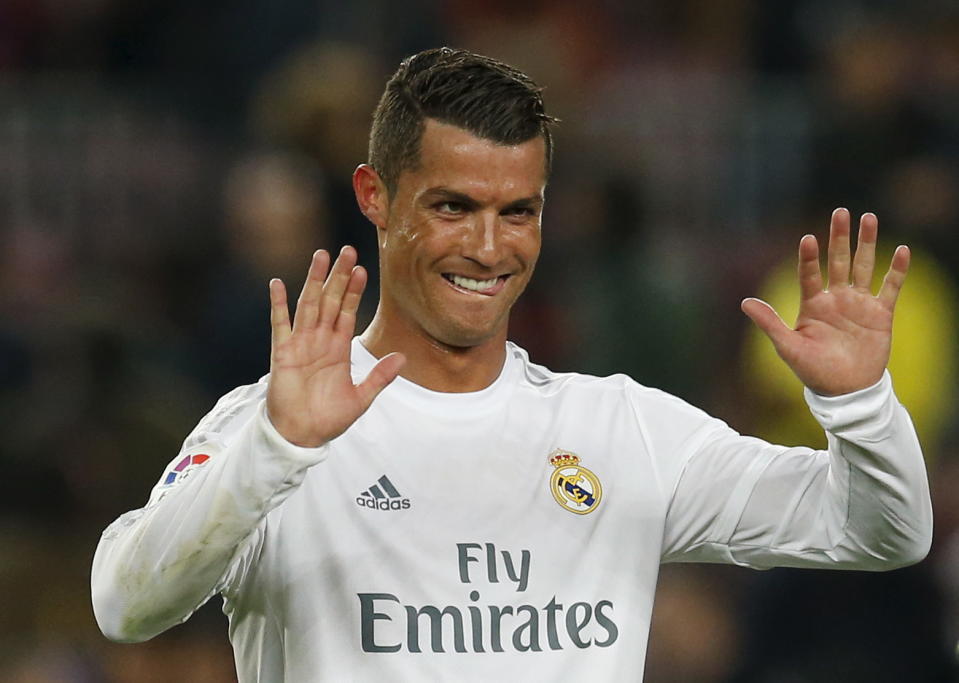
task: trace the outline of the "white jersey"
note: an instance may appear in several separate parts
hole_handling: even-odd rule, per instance
[[[142,641],[184,620],[210,596],[222,593],[240,682],[573,680],[614,681],[641,679],[659,563],[697,560],[758,567],[787,566],[881,569],[915,562],[926,554],[931,536],[931,508],[923,459],[910,419],[893,394],[888,373],[877,385],[843,397],[806,396],[811,409],[829,435],[829,451],[782,447],[744,436],[676,398],[626,378],[557,374],[529,362],[524,350],[509,344],[504,369],[494,383],[478,393],[435,393],[400,378],[385,389],[365,415],[340,437],[315,450],[290,445],[273,429],[264,411],[266,380],[231,392],[202,420],[159,481],[146,508],[125,514],[105,531],[95,556],[92,581],[95,613],[103,631],[115,640]],[[355,381],[364,377],[376,360],[354,339],[352,357]]]

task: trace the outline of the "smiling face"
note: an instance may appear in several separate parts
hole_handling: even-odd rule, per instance
[[[377,316],[389,334],[415,334],[450,347],[463,348],[505,341],[509,310],[529,281],[540,250],[540,222],[545,190],[545,143],[540,136],[518,145],[503,145],[477,137],[460,128],[427,119],[422,138],[418,167],[401,172],[395,191],[377,220],[380,247],[381,299]]]

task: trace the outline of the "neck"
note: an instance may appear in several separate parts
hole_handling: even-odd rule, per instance
[[[472,347],[456,347],[447,345],[431,337],[423,329],[392,329],[379,309],[370,325],[361,336],[361,341],[366,349],[379,359],[390,352],[402,352],[407,360],[400,372],[401,377],[433,391],[451,393],[472,392],[482,390],[494,382],[502,370],[505,359],[506,328],[495,334],[492,338]]]

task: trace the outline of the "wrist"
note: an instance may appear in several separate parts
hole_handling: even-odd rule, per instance
[[[819,397],[826,398],[835,398],[854,394],[861,391],[865,391],[875,386],[881,382],[887,370],[884,367],[883,371],[874,377],[865,380],[844,382],[838,381],[827,384],[823,383],[817,386],[812,384],[805,384],[806,389],[813,394]]]
[[[322,446],[330,440],[314,434],[309,430],[292,423],[293,421],[274,418],[267,403],[264,409],[264,417],[266,422],[277,435],[290,444],[299,448],[312,449]]]

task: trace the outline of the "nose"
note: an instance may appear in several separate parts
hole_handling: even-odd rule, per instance
[[[477,213],[469,228],[464,245],[463,256],[487,268],[492,268],[502,260],[504,247],[499,224],[500,216],[495,212],[487,212],[483,211]]]

